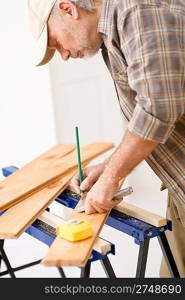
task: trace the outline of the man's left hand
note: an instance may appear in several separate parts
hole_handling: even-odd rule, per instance
[[[98,181],[94,184],[86,196],[86,205],[85,210],[87,214],[91,214],[96,212],[101,213],[111,210],[114,206],[118,205],[122,200],[123,199],[114,201],[112,199],[119,188],[119,179],[118,181],[114,181],[109,178],[102,178],[100,177]]]

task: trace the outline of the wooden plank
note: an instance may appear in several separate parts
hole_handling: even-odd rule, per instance
[[[60,218],[60,217],[53,215],[49,212],[48,211],[44,211],[44,212],[38,219],[55,228],[56,228],[60,225],[65,222],[65,221]],[[98,237],[95,242],[93,249],[94,250],[103,255],[104,255],[110,251],[111,249],[111,244],[107,241],[103,239]]]
[[[66,222],[61,218],[47,211],[44,211],[38,218],[38,220],[40,220],[51,226],[55,228],[55,229],[62,224]]]
[[[161,227],[166,225],[167,223],[167,219],[163,217],[146,210],[138,207],[134,205],[127,203],[123,201],[119,205],[115,207],[115,209],[128,215],[143,221],[157,227]]]
[[[37,190],[41,189],[51,182],[60,178],[62,174],[64,174],[75,167],[76,167],[77,163],[76,150],[71,152],[63,157],[59,156],[44,154],[44,159],[42,155],[37,161],[37,159],[22,168],[1,182],[0,187],[0,211],[4,211],[4,210],[21,201],[32,194]],[[82,161],[88,160],[89,157],[93,158],[111,149],[114,145],[111,143],[95,143],[97,142],[81,147],[81,157]],[[59,147],[62,152],[62,147],[58,146]]]
[[[48,186],[36,192],[22,201],[16,204],[4,213],[0,218],[0,238],[3,239],[9,238],[10,239],[15,239],[19,237],[37,218],[48,206],[64,189],[66,189],[72,177],[77,171],[77,158],[76,161],[76,166],[67,173],[61,176],[59,180],[53,182]],[[93,144],[89,144],[89,146],[83,147],[81,149],[81,156],[82,166],[86,165],[95,157],[99,156],[103,151],[103,147],[93,148],[93,153],[92,151],[88,151],[88,147],[91,148]],[[107,143],[104,149],[104,153],[107,149]]]
[[[59,267],[66,266],[81,266],[81,267],[85,266],[90,256],[95,242],[110,212],[102,213],[96,213],[89,215],[85,213],[79,213],[76,209],[82,205],[82,201],[81,200],[73,211],[68,220],[75,218],[79,218],[87,221],[91,224],[93,233],[92,237],[81,241],[73,242],[68,241],[63,239],[58,236],[56,238],[49,249],[46,255],[42,261],[42,264],[46,266],[55,266]],[[123,184],[123,182],[121,179],[119,186]]]
[[[109,213],[96,213],[89,215],[84,214],[86,213],[80,213],[75,209],[81,205],[81,201],[79,201],[78,205],[73,211],[69,219],[78,218],[85,220],[91,223],[92,227],[93,233],[92,237],[81,241],[73,242],[68,241],[63,239],[57,236],[41,263],[46,266],[55,266],[59,267],[66,266],[81,266],[81,267],[85,266],[90,256],[95,242],[104,224]]]
[[[69,219],[80,218],[88,221],[91,223],[93,230],[93,236],[85,240],[72,243],[63,239],[58,236],[53,243],[49,249],[46,255],[42,261],[42,264],[46,266],[55,266],[59,267],[66,266],[85,266],[90,256],[94,243],[102,228],[110,212],[101,214],[95,213],[96,214],[87,215],[84,213],[78,213],[76,209],[78,207],[81,205],[80,201],[75,209],[71,215]],[[142,209],[124,202],[114,208],[117,210],[139,219],[158,227],[164,226],[167,222],[165,218],[162,217]],[[121,185],[124,182],[120,182]]]
[[[17,239],[43,212],[51,203],[55,199],[66,189],[72,177],[77,171],[77,167],[72,170],[66,174],[61,177],[61,179],[49,184],[48,186],[37,192],[20,202],[16,204],[9,209],[2,215],[0,217],[0,239]]]
[[[100,253],[100,254],[105,255],[111,250],[111,244],[107,241],[102,238],[97,237],[94,244],[93,249],[94,250],[95,250]]]
[[[76,218],[80,218],[86,220],[90,222],[93,228],[93,236],[85,240],[73,243],[65,240],[59,237],[57,237],[49,249],[46,255],[42,261],[43,265],[48,266],[55,266],[59,267],[66,266],[85,266],[90,255],[97,235],[99,234],[104,224],[109,213],[99,214],[93,214],[89,215],[78,213],[75,209],[69,219]],[[116,207],[117,210],[144,221],[157,227],[165,226],[167,222],[165,218],[162,217],[127,203],[123,203]],[[80,201],[78,205],[80,207]]]
[[[0,216],[0,239],[16,239],[25,231],[50,204],[67,186],[62,183],[59,189],[59,186],[53,187],[46,187],[42,190],[34,194],[27,198],[22,202],[20,202],[9,209],[4,214]],[[73,171],[72,177],[74,173]]]
[[[40,171],[39,169],[46,171],[50,165],[54,164],[63,157],[71,152],[75,149],[75,145],[70,144],[68,145],[64,144],[60,144],[53,147],[24,166],[11,175],[4,179],[0,184],[0,212],[10,207],[14,201],[16,204],[16,199],[20,198],[23,195],[29,192],[28,184],[31,179],[34,181],[36,175]]]

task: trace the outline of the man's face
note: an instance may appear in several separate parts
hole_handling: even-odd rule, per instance
[[[94,30],[89,30],[89,28],[85,27],[83,23],[80,22],[68,23],[59,18],[51,18],[48,22],[49,37],[48,46],[52,48],[54,47],[61,55],[64,60],[68,60],[70,57],[75,58],[87,58],[92,56],[96,54],[101,46],[102,40],[100,35]]]

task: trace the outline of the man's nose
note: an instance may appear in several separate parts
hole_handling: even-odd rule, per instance
[[[59,51],[61,55],[63,60],[65,60],[65,61],[69,59],[70,55],[70,52],[67,50],[63,49]]]

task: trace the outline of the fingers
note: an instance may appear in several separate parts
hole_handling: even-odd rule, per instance
[[[96,181],[96,178],[92,175],[94,174],[89,174],[82,182],[80,186],[80,189],[84,191],[89,191],[93,185]]]
[[[84,180],[82,181],[81,186],[79,180],[79,176],[77,173],[71,180],[71,186],[74,188],[75,192],[80,193],[80,190],[85,191],[87,191],[88,192],[96,181],[97,181],[97,179],[94,173],[92,172],[88,174],[85,173],[85,171],[84,169],[83,176]]]
[[[97,201],[87,197],[86,198],[86,205],[85,210],[86,214],[91,214],[96,212],[98,213],[102,213],[110,211],[110,210],[116,206],[121,202],[124,200],[122,199],[118,199],[109,203],[105,203],[105,201]]]
[[[77,174],[75,174],[72,178],[70,182],[71,187],[72,186],[76,193],[80,194],[81,187],[80,186],[79,175]],[[86,178],[87,177],[86,170],[87,169],[82,169],[82,174],[83,178]]]
[[[85,213],[87,214],[91,214],[96,213],[96,209],[89,203],[86,203],[85,209]]]
[[[87,201],[86,204],[85,210],[86,214],[100,213],[104,213],[105,211],[105,210],[95,205],[90,203],[90,202]]]
[[[103,167],[102,164],[98,164],[100,165],[91,166],[93,167],[88,167],[84,169],[84,174],[83,179],[84,179],[80,186],[80,189],[84,191],[89,191],[96,182],[100,176],[102,172]]]
[[[96,212],[99,213],[103,213],[109,210],[109,208],[107,208],[104,204],[100,204],[100,203],[96,201],[96,202],[91,199],[91,197],[88,197],[88,193],[87,192],[85,207],[85,211],[87,214],[91,214]]]
[[[80,190],[79,177],[77,173],[71,180],[70,185],[72,186],[76,193],[80,194]]]
[[[83,180],[80,186],[79,177],[77,173],[71,180],[71,185],[75,191],[75,192],[80,193],[80,190],[87,191],[89,191],[100,176],[103,170],[104,166],[104,164],[101,164],[90,167],[87,167],[83,169],[82,168],[83,176]]]

